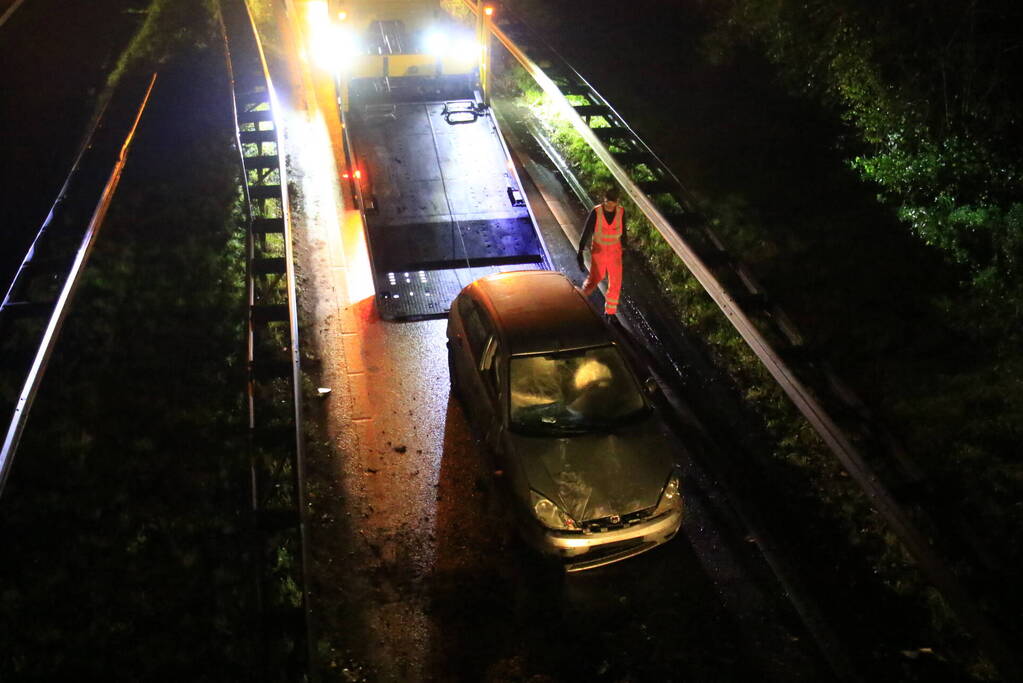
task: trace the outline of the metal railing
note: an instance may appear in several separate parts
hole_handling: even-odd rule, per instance
[[[247,401],[251,480],[251,502],[262,584],[257,589],[263,620],[260,631],[264,679],[298,680],[311,674],[314,646],[310,630],[307,526],[305,496],[305,455],[298,311],[283,134],[278,101],[253,17],[245,0],[222,0],[221,4],[231,81],[247,221],[246,250],[246,289],[247,331],[244,352],[248,370]],[[301,604],[296,606],[273,601],[289,579],[301,588]],[[281,570],[277,565],[277,549],[288,548],[297,559],[297,568]],[[293,647],[282,652],[272,647],[275,633],[286,633],[294,639]]]
[[[0,306],[0,340],[4,341],[5,369],[13,374],[23,372],[24,380],[16,397],[0,451],[0,495],[7,480],[37,392],[90,255],[120,180],[134,136],[156,81],[154,73],[144,85],[140,104],[135,96],[138,85],[132,82],[105,104],[86,137],[57,198],[29,248]]]

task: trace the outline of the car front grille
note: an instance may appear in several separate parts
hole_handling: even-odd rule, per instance
[[[585,521],[581,526],[585,533],[600,533],[609,531],[622,529],[645,521],[651,517],[656,507],[651,507],[623,515],[619,516],[611,516]]]

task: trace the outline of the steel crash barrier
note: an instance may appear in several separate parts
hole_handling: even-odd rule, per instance
[[[122,84],[104,104],[85,137],[57,198],[31,244],[0,306],[0,340],[3,344],[3,373],[21,387],[11,403],[3,405],[4,412],[10,415],[0,452],[0,494],[8,477],[35,398],[67,314],[121,178],[136,131],[158,77],[154,74],[143,80],[135,80]]]
[[[463,0],[464,5],[477,16],[479,31],[489,31],[560,108],[561,112],[699,283],[792,402],[856,482],[928,578],[1001,671],[1008,678],[1019,674],[1019,665],[997,629],[962,584],[914,519],[928,518],[928,511],[916,506],[911,514],[894,496],[868,461],[869,455],[848,434],[859,434],[858,441],[896,461],[902,487],[920,487],[925,476],[884,427],[873,419],[847,385],[805,347],[802,336],[782,310],[775,306],[748,268],[730,256],[704,219],[696,212],[682,183],[598,92],[527,26],[506,15],[495,18],[480,16],[486,5],[476,0]],[[586,191],[576,182],[572,189],[583,199]],[[782,351],[769,338],[786,341]],[[847,427],[835,416],[839,410]],[[771,328],[768,335],[761,329],[765,324]],[[813,379],[812,388],[805,378]]]
[[[247,332],[244,351],[248,370],[247,399],[254,553],[260,564],[258,593],[262,618],[258,633],[261,680],[302,680],[310,675],[313,639],[310,635],[308,600],[308,552],[305,495],[305,454],[303,434],[302,384],[296,288],[283,133],[279,118],[280,108],[253,18],[245,0],[224,0],[220,3],[231,82],[246,213],[246,280]],[[283,599],[290,582],[300,588],[300,605]],[[294,563],[280,563],[280,550],[295,558]]]

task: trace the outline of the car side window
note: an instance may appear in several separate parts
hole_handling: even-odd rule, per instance
[[[486,384],[496,393],[500,382],[499,380],[500,354],[499,342],[496,336],[491,336],[488,340],[480,366],[482,376]]]
[[[502,386],[504,385],[504,367],[501,358],[501,351],[499,344],[495,346],[495,353],[491,371],[493,375],[493,379],[496,392],[500,395]]]
[[[478,366],[485,384],[496,394],[498,383],[498,370],[500,354],[499,339],[496,326],[486,313],[480,311],[479,319],[483,328],[486,340],[482,357],[480,357]]]
[[[480,359],[484,349],[484,344],[488,337],[487,331],[484,327],[478,307],[471,299],[466,299],[465,304],[460,311],[464,322],[466,335],[472,354],[475,359]]]

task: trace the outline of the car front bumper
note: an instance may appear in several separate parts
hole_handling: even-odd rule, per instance
[[[560,557],[565,563],[566,572],[575,572],[596,568],[634,556],[651,549],[673,538],[681,526],[682,518],[682,507],[651,520],[619,529],[595,533],[568,533],[544,529],[534,540],[543,552]]]

